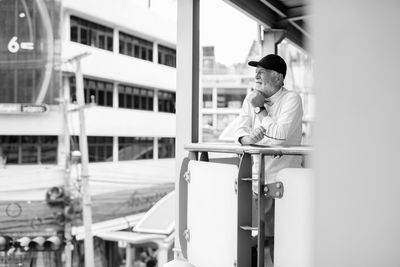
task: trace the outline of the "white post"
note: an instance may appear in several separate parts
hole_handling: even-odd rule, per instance
[[[63,148],[59,148],[59,150],[62,149],[62,153],[58,153],[64,156],[61,157],[61,163],[59,159],[59,165],[63,165],[65,169],[65,186],[67,194],[71,195],[72,188],[71,188],[70,165],[70,156],[69,158],[70,150],[70,140],[69,127],[67,109],[69,101],[69,81],[68,77],[64,76],[62,78],[62,84],[63,88],[62,93],[63,95],[62,100],[63,124],[63,135],[58,138],[62,140],[62,144]],[[69,219],[65,224],[64,231],[65,231],[64,235],[66,240],[66,243],[64,251],[65,255],[65,267],[72,267],[72,242],[71,244],[72,236],[71,229],[72,225]]]
[[[154,63],[158,64],[158,44],[159,43],[155,42],[153,44],[153,63]]]
[[[159,266],[164,266],[165,262],[166,264],[168,260],[168,251],[170,247],[169,245],[162,242],[161,241],[158,245],[157,259],[158,265]]]
[[[119,149],[118,136],[113,136],[113,162],[116,163],[119,161]]]
[[[158,141],[158,137],[156,136],[154,136],[153,143],[153,159],[157,160],[159,158],[158,151],[158,145],[159,147]]]
[[[132,259],[131,248],[132,246],[129,242],[126,247],[126,262],[125,266],[127,267],[131,267]]]
[[[169,267],[184,266],[194,266],[185,260],[186,248],[186,243],[181,244],[180,239],[184,240],[183,233],[185,225],[181,225],[180,216],[186,216],[186,211],[179,211],[180,201],[187,201],[184,199],[180,199],[180,170],[183,159],[189,154],[184,149],[184,144],[198,141],[199,89],[199,0],[178,0],[177,59],[177,83],[176,106],[176,119],[177,123],[176,128],[176,177],[175,182],[176,198],[175,213],[176,211],[175,224],[175,259],[163,266]],[[188,105],[192,108],[188,110]]]
[[[85,123],[84,106],[85,105],[84,100],[83,75],[82,75],[80,59],[77,59],[76,80],[77,98],[80,122],[80,133],[79,144],[81,152],[81,168],[82,186],[83,194],[82,199],[83,203],[83,220],[85,232],[84,249],[85,267],[94,267],[94,252],[92,232],[92,223],[91,200],[89,186],[88,161],[88,147],[87,140]]]

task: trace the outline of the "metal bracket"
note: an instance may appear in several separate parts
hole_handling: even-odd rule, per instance
[[[187,170],[184,174],[184,178],[188,184],[189,182],[190,184],[191,179],[191,175],[189,170]]]
[[[282,198],[283,196],[284,191],[284,187],[282,182],[276,182],[274,183],[266,184],[264,187],[264,195],[267,196],[274,198]]]
[[[188,229],[184,230],[183,234],[186,241],[189,242],[190,242],[190,231],[191,230]]]

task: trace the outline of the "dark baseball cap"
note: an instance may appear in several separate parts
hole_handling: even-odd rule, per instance
[[[257,61],[250,61],[249,60],[248,65],[255,67],[260,66],[266,69],[273,70],[277,72],[282,74],[285,79],[287,68],[285,61],[279,56],[274,54],[270,54]]]

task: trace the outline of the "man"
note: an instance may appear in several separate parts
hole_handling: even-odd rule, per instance
[[[243,103],[241,112],[237,120],[238,127],[235,132],[235,140],[242,145],[260,144],[261,145],[300,145],[302,136],[302,121],[303,111],[301,98],[296,92],[290,91],[283,87],[287,67],[285,61],[278,55],[271,54],[264,57],[259,61],[251,61],[247,64],[256,68],[255,87],[253,91],[247,95]],[[282,156],[284,157],[274,159],[270,157],[265,158],[266,183],[274,182],[278,171],[284,168],[291,167],[300,167],[301,163],[301,157],[295,156]],[[259,169],[253,168],[254,172]]]
[[[296,92],[290,91],[283,87],[287,68],[284,60],[278,55],[271,54],[264,57],[259,61],[251,61],[247,64],[256,68],[255,87],[253,91],[247,95],[243,103],[241,112],[237,120],[237,128],[235,132],[235,141],[243,145],[250,145],[254,144],[263,145],[300,145],[302,136],[302,121],[303,111],[301,98]],[[283,156],[279,158],[274,158],[270,156],[265,156],[265,184],[275,182],[277,173],[284,168],[290,168],[301,167],[301,157],[297,156]],[[271,198],[266,200],[266,222],[265,237],[271,237],[269,242],[272,258],[273,256],[274,214],[274,204]],[[253,177],[258,178],[259,163],[258,158],[253,158]],[[253,183],[253,192],[257,194],[257,183]]]

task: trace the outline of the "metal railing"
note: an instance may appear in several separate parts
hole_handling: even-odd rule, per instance
[[[235,144],[205,143],[193,143],[185,145],[185,149],[189,152],[188,160],[210,161],[219,162],[224,162],[224,160],[212,159],[209,158],[209,152],[214,153],[220,153],[237,154],[239,161],[237,161],[239,168],[238,187],[250,182],[258,182],[258,191],[257,198],[258,202],[257,219],[257,228],[241,225],[239,220],[239,227],[243,230],[258,230],[257,243],[258,250],[257,257],[257,266],[264,267],[264,253],[265,217],[263,214],[265,206],[265,196],[282,197],[283,185],[275,183],[271,186],[265,184],[265,166],[264,157],[278,157],[288,155],[305,156],[309,155],[313,152],[313,148],[309,146],[268,146],[250,145],[244,146]],[[246,215],[242,216],[248,216],[250,205],[252,196],[251,189],[248,189],[245,196],[239,195],[238,205],[244,205],[238,208],[238,212],[245,211]],[[235,264],[239,267],[243,267],[249,264],[249,255],[241,255],[240,248],[238,248],[238,260]],[[252,178],[252,157],[259,157],[259,168],[257,172],[257,179]],[[241,261],[241,257],[246,259]],[[248,240],[252,237],[246,238]],[[246,187],[251,188],[251,186]]]

